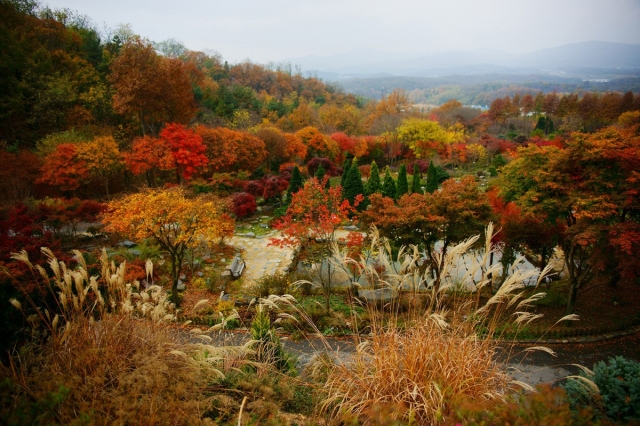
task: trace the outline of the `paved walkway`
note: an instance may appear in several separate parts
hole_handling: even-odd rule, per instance
[[[289,248],[281,248],[269,245],[270,237],[255,238],[245,237],[236,235],[228,240],[228,244],[242,250],[242,257],[247,267],[243,273],[243,277],[245,284],[254,282],[266,275],[272,275],[278,272],[287,272],[295,255],[294,250]],[[275,233],[273,236],[279,235]]]

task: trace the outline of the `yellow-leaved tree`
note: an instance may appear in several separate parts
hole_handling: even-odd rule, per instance
[[[233,219],[219,208],[221,204],[212,198],[196,197],[187,197],[181,187],[158,190],[148,190],[144,192],[129,195],[109,203],[107,211],[102,218],[106,231],[120,234],[132,239],[153,239],[170,255],[172,283],[172,300],[178,305],[177,289],[183,261],[187,250],[204,242],[212,242],[233,234],[235,224]]]
[[[404,120],[396,130],[398,135],[398,139],[403,143],[408,145],[417,158],[430,158],[447,145],[464,141],[464,133],[462,128],[454,125],[447,129],[443,128],[438,122],[417,118],[409,118]]]
[[[77,145],[79,159],[85,162],[87,168],[90,174],[98,178],[105,187],[107,197],[109,197],[109,177],[123,167],[123,158],[119,150],[118,145],[112,136],[106,136],[104,137],[98,137],[89,142],[83,143]]]

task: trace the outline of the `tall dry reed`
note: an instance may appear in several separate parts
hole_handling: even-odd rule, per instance
[[[448,249],[447,254],[435,253],[441,268],[436,275],[423,261],[424,257],[417,247],[402,248],[395,257],[389,243],[380,237],[375,229],[371,229],[369,249],[358,259],[351,258],[344,249],[334,244],[332,260],[336,266],[357,276],[366,276],[369,283],[397,292],[399,297],[385,306],[369,305],[371,324],[369,335],[356,337],[357,349],[353,362],[346,364],[335,363],[323,366],[329,370],[323,389],[325,398],[320,408],[335,424],[355,420],[368,424],[374,414],[384,411],[389,419],[395,419],[412,424],[437,424],[451,419],[452,402],[458,400],[487,400],[504,398],[515,384],[530,390],[527,384],[512,381],[496,359],[498,326],[505,316],[520,327],[537,318],[526,309],[545,294],[537,293],[528,298],[522,298],[522,291],[529,279],[537,277],[538,283],[550,271],[523,271],[512,267],[502,286],[493,294],[487,290],[497,285],[501,264],[491,265],[493,225],[488,225],[483,249],[475,249],[479,235]],[[488,298],[483,304],[480,295],[484,288]],[[436,277],[440,277],[439,286],[434,285]]]

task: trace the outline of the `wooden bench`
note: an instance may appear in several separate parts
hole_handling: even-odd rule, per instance
[[[239,278],[241,275],[245,267],[245,263],[240,256],[235,256],[233,260],[231,265],[227,268],[226,268],[230,273],[233,278]]]

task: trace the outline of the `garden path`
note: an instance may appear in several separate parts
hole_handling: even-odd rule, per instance
[[[254,282],[266,275],[272,275],[278,272],[284,272],[288,271],[295,256],[295,250],[288,248],[282,248],[269,245],[270,237],[278,236],[277,232],[269,236],[255,238],[237,235],[233,236],[227,243],[242,251],[242,257],[245,262],[246,267],[243,273],[243,279],[245,284],[249,284]]]

